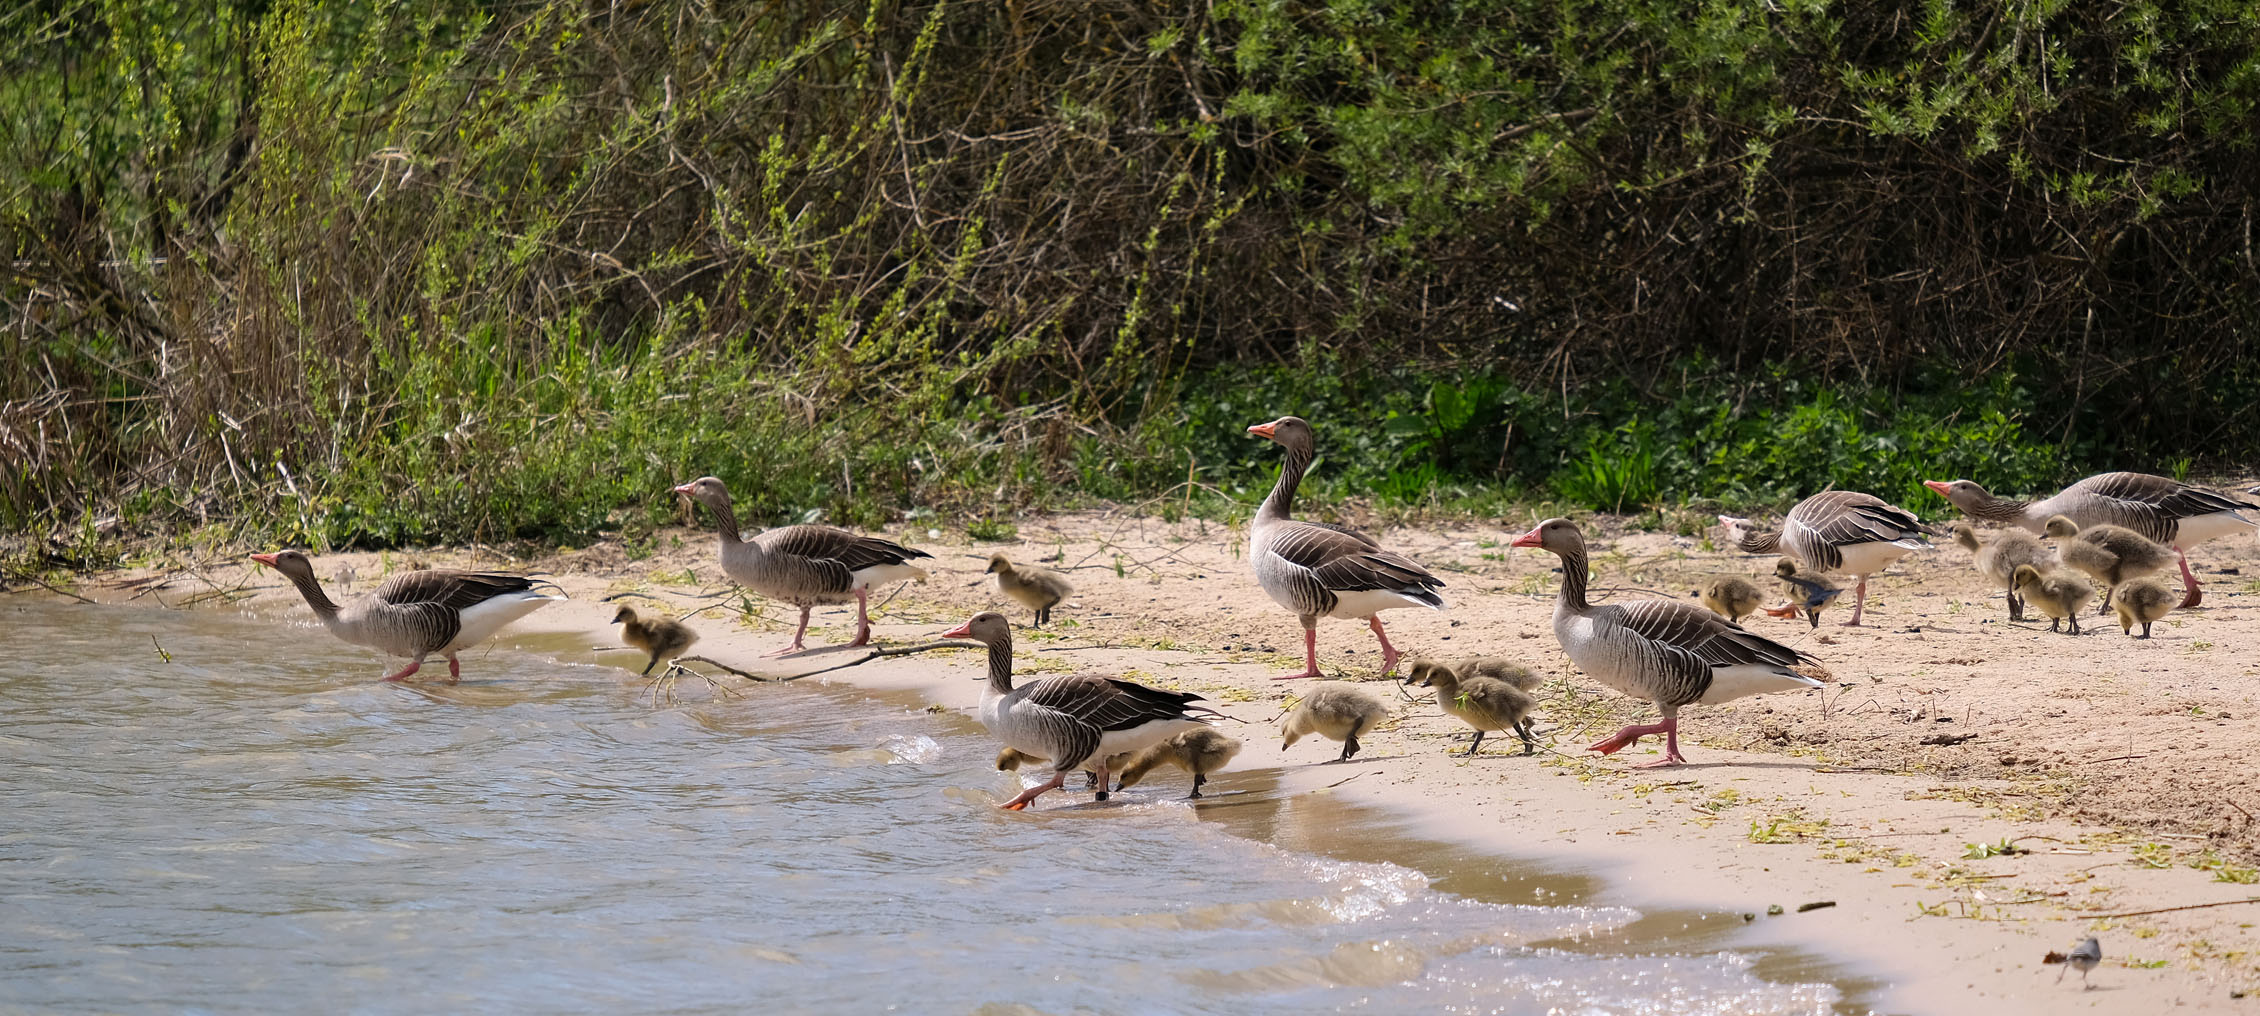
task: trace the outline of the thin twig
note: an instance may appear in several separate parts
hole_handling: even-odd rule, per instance
[[[84,604],[94,604],[96,601],[56,587],[29,573],[15,573],[14,577],[22,579],[49,591],[72,599]]]
[[[2114,919],[2162,913],[2241,904],[2260,903],[2260,897],[2251,897],[2243,899],[2220,901],[2111,914],[2088,915],[2095,919]]]
[[[862,658],[822,669],[784,677],[765,679],[777,681],[791,681],[859,665],[884,657],[905,655],[938,649],[973,648],[984,648],[981,643],[965,641],[943,641],[918,646],[890,648],[875,650]]]

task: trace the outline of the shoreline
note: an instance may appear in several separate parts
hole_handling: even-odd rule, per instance
[[[2020,653],[2003,665],[2030,678],[2048,644],[2012,625],[1971,623],[1986,607],[1980,592],[1943,593],[1957,575],[1976,582],[1957,549],[1878,577],[1871,615],[1890,625],[1914,608],[1941,615],[1910,632],[1834,629],[1799,640],[1785,623],[1758,630],[1823,656],[1839,677],[1834,691],[1768,696],[1688,712],[1689,765],[1660,771],[1626,768],[1649,757],[1647,742],[1611,758],[1581,756],[1588,733],[1640,712],[1569,671],[1547,628],[1554,575],[1532,555],[1492,554],[1481,531],[1396,530],[1382,539],[1439,570],[1458,594],[1448,615],[1385,614],[1407,655],[1504,655],[1528,661],[1550,677],[1538,718],[1546,753],[1449,757],[1457,722],[1377,681],[1368,686],[1401,711],[1352,764],[1321,764],[1339,745],[1311,738],[1282,754],[1272,739],[1281,697],[1308,682],[1269,682],[1299,643],[1293,619],[1269,603],[1245,573],[1244,536],[1219,525],[1085,515],[1034,520],[1018,545],[977,543],[924,530],[895,534],[936,554],[933,582],[873,597],[875,633],[883,643],[914,644],[1000,601],[979,572],[992,549],[1027,559],[1062,550],[1081,588],[1057,613],[1071,623],[1031,634],[1017,605],[1000,607],[1016,622],[1016,668],[1028,678],[1078,668],[1196,692],[1249,725],[1227,725],[1247,746],[1217,784],[1228,788],[1235,771],[1276,766],[1283,789],[1326,792],[1400,818],[1422,837],[1602,879],[1601,904],[1755,914],[1737,942],[1797,947],[1883,984],[1872,1001],[1883,1012],[1951,1012],[1979,999],[1999,1016],[2060,1010],[2120,1012],[2136,998],[2198,1012],[2260,1011],[2232,994],[2260,987],[2260,904],[2103,919],[2099,915],[2260,896],[2260,886],[2214,880],[2236,867],[2190,868],[2191,853],[2234,855],[2237,839],[2182,833],[2174,822],[2103,825],[2080,813],[2086,765],[2101,778],[2143,763],[2142,727],[2174,722],[2203,736],[2178,747],[2229,757],[2252,737],[2227,708],[2167,709],[2136,723],[2123,703],[2097,710],[2106,726],[2077,733],[2103,753],[2033,774],[2013,764],[2063,730],[2025,730],[2007,719],[2017,705],[1939,688],[1929,668],[1885,660],[1909,645],[1983,681],[1984,660],[1930,641],[2007,640]],[[387,569],[427,564],[544,570],[572,596],[506,629],[495,644],[617,641],[604,595],[645,591],[685,614],[717,579],[710,532],[665,530],[641,561],[609,543],[516,562],[485,552],[321,555],[315,565],[335,595],[367,591]],[[171,607],[223,599],[293,625],[310,621],[294,590],[238,558],[189,569],[144,568],[88,578],[78,592],[110,603],[152,594]],[[690,652],[757,674],[799,674],[856,658],[829,648],[852,629],[853,607],[819,611],[807,654],[781,661],[759,656],[786,638],[791,611],[756,600],[756,619],[712,608],[691,621],[704,637]],[[949,709],[968,709],[979,697],[970,650],[878,660],[821,676],[861,688],[906,690]],[[1709,569],[1771,562],[1676,548],[1657,534],[1603,534],[1596,542],[1596,591],[1616,583],[1672,590],[1672,555]],[[2217,655],[2180,633],[2182,645],[2120,675],[2114,698],[2141,698],[2153,669],[2177,696],[2193,677],[2250,701],[2234,678],[2260,669],[2243,641],[2191,674],[2169,664]],[[1864,728],[1888,722],[1927,734],[1938,715],[1956,735],[1979,733],[1993,764],[1938,764],[1956,744],[1899,759]],[[1319,654],[1330,675],[1371,676],[1372,636],[1348,622],[1322,622]],[[2230,580],[2208,582],[2208,610],[2190,613],[2189,626],[2257,628],[2259,599]],[[2103,939],[2106,958],[2083,993],[2038,960],[2092,932]],[[2257,574],[2248,540],[2204,545],[2195,561]],[[2115,629],[2061,647],[2099,657],[2126,652]],[[1968,859],[1969,846],[2006,840],[2032,853]],[[1146,782],[1175,788],[1183,778],[1164,770]],[[340,565],[357,573],[351,589],[336,588]],[[1798,914],[1799,905],[1826,900],[1835,906]]]

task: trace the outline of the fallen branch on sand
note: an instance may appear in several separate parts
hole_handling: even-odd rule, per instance
[[[877,649],[861,658],[814,671],[777,678],[754,678],[758,680],[791,681],[859,665],[885,657],[907,655],[937,649],[979,649],[984,647],[981,643],[966,641],[943,641],[918,646]]]
[[[2093,919],[2114,919],[2212,907],[2254,903],[2260,903],[2260,896],[2241,899],[2221,901],[2110,914],[2090,915]]]

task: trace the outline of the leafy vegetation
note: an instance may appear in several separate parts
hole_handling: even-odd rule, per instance
[[[618,5],[420,0],[47,0],[0,12],[0,247],[0,524],[90,561],[109,533],[221,524],[256,539],[333,547],[637,532],[672,515],[665,487],[706,471],[725,477],[754,516],[868,523],[924,510],[983,519],[1091,495],[1227,514],[1266,485],[1273,458],[1241,431],[1287,411],[1312,417],[1326,442],[1315,496],[1488,513],[1523,499],[1625,511],[1660,502],[1776,503],[1836,483],[1923,505],[1918,479],[1954,473],[2025,491],[2100,467],[2184,472],[2260,454],[2248,181],[2260,174],[2260,9],[2230,0],[2108,9],[2015,0],[1921,6],[1653,0],[980,4],[923,0]]]

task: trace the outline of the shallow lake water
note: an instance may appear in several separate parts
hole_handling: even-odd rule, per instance
[[[1593,881],[1405,836],[1385,816],[1318,794],[1284,794],[1266,768],[1223,773],[1196,809],[1171,769],[1103,806],[1069,787],[1037,814],[1000,814],[992,804],[1016,784],[991,768],[995,745],[966,717],[839,685],[742,685],[728,698],[686,681],[681,705],[656,709],[632,673],[527,653],[473,651],[461,686],[380,684],[386,662],[295,618],[0,600],[0,816],[0,1008],[49,1011],[490,1011],[1058,1013],[1824,1013],[1864,1011],[1871,988],[1814,956],[1736,947],[1736,917],[1584,905]]]

